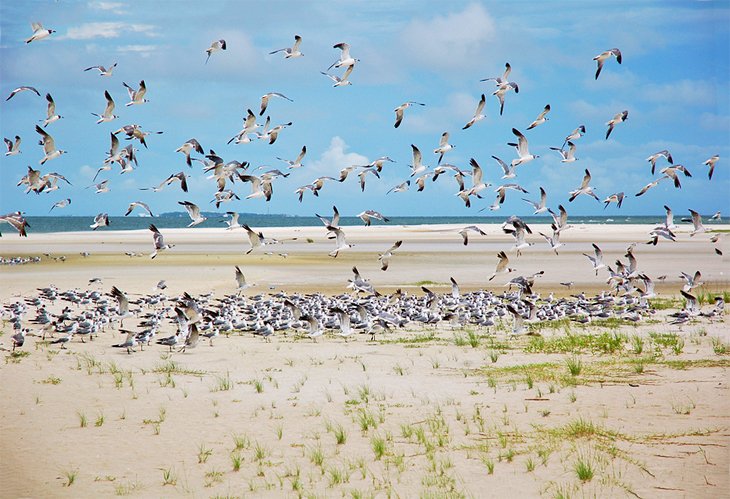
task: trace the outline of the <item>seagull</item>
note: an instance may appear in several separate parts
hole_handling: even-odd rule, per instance
[[[100,227],[107,226],[109,225],[108,213],[99,213],[94,219],[94,223],[89,227],[95,230]]]
[[[24,91],[29,91],[33,92],[40,97],[40,93],[39,92],[36,88],[29,86],[20,86],[12,91],[6,99],[7,102],[17,94]]]
[[[110,66],[107,69],[103,66],[92,66],[85,69],[83,70],[85,71],[89,71],[93,69],[97,69],[102,77],[107,77],[112,76],[113,71],[114,69],[117,65],[116,61],[115,63]]]
[[[353,328],[351,327],[349,314],[339,307],[332,308],[332,310],[338,318],[340,332],[337,334],[342,337],[347,341],[347,338],[353,334],[354,332]]]
[[[252,142],[248,135],[256,131],[261,125],[256,124],[256,116],[251,109],[247,109],[247,116],[244,122],[244,128],[234,136],[227,142],[229,144],[234,141],[236,144],[247,143]]]
[[[249,286],[246,281],[245,277],[243,273],[238,266],[235,266],[235,278],[237,285],[237,289],[239,292],[244,290],[248,288]]]
[[[119,133],[123,131],[127,135],[126,139],[129,140],[137,139],[143,145],[147,148],[147,144],[145,140],[145,137],[151,134],[162,134],[162,131],[152,132],[146,132],[142,130],[139,125],[126,125],[113,133],[115,134]]]
[[[363,278],[360,274],[357,268],[353,265],[352,270],[355,276],[349,280],[348,288],[352,289],[356,292],[364,292],[373,294],[377,294],[369,280]]]
[[[239,175],[240,180],[243,182],[251,182],[251,194],[245,197],[248,199],[259,198],[264,197],[267,202],[270,201],[273,191],[271,180],[263,180],[260,177],[252,175]]]
[[[153,234],[154,251],[150,254],[150,258],[153,259],[157,256],[158,253],[164,250],[170,249],[175,246],[170,244],[165,244],[163,236],[154,224],[150,224],[149,229]]]
[[[512,272],[517,270],[509,267],[509,260],[507,256],[504,251],[500,251],[497,255],[499,260],[494,272],[488,280],[491,281],[499,274]]]
[[[47,110],[47,118],[43,121],[43,125],[44,129],[48,125],[62,118],[62,116],[56,114],[56,106],[54,101],[50,93],[46,93],[46,100],[48,101]]]
[[[265,244],[264,236],[261,232],[257,233],[251,229],[248,225],[242,223],[242,227],[246,230],[250,243],[251,247],[245,254],[250,254],[255,248],[260,247]]]
[[[701,215],[696,211],[689,209],[692,217],[692,221],[694,229],[690,234],[690,238],[696,234],[700,233],[707,232],[707,229],[703,226],[702,221]]]
[[[95,194],[110,192],[110,188],[109,190],[108,185],[109,180],[107,179],[99,183],[90,185],[86,187],[87,189],[93,187],[95,188]]]
[[[514,320],[512,332],[512,335],[520,335],[526,331],[526,327],[524,324],[524,319],[520,313],[511,305],[507,303],[506,307],[508,311],[512,316]]]
[[[20,237],[27,237],[26,227],[30,227],[26,220],[22,215],[19,211],[11,213],[4,215],[0,215],[0,222],[9,223],[14,229],[18,230]]]
[[[345,67],[352,68],[359,59],[352,58],[350,54],[350,44],[342,42],[341,43],[335,44],[332,48],[341,49],[341,54],[339,60],[334,62],[328,69],[334,68]]]
[[[396,116],[396,120],[393,127],[397,128],[399,127],[404,117],[404,112],[406,108],[413,106],[411,105],[416,105],[425,106],[425,104],[419,102],[411,101],[407,101],[394,109]]]
[[[327,229],[335,234],[336,242],[336,248],[328,254],[335,259],[339,252],[346,249],[353,247],[355,245],[348,244],[345,238],[345,234],[341,229],[336,227],[328,226]]]
[[[586,133],[586,129],[584,125],[581,125],[577,128],[566,137],[564,141],[563,148],[566,144],[566,143],[572,140],[576,140],[580,138]]]
[[[212,53],[216,52],[220,50],[226,50],[227,48],[226,42],[223,38],[212,42],[209,48],[206,49],[207,56],[205,64],[207,63]]]
[[[535,210],[533,214],[534,215],[545,212],[548,210],[546,206],[546,191],[540,186],[540,202],[534,202],[525,198],[521,198],[526,202],[532,205]]]
[[[204,150],[200,144],[195,138],[191,138],[185,142],[185,143],[175,150],[175,152],[180,152],[184,154],[186,158],[186,163],[190,168],[192,165],[190,154],[193,150],[201,154],[205,154]]]
[[[276,158],[288,164],[290,169],[299,168],[303,166],[302,161],[305,156],[307,152],[306,144],[302,148],[297,158],[293,161],[281,158],[280,156]]]
[[[709,170],[708,175],[710,180],[711,180],[714,170],[716,164],[720,158],[720,156],[718,155],[714,155],[703,163],[705,165],[709,167]]]
[[[144,98],[147,89],[144,80],[141,80],[139,84],[139,89],[135,90],[127,84],[123,82],[124,87],[126,87],[131,101],[124,105],[126,106],[137,105],[142,104],[149,101]]]
[[[407,191],[410,185],[410,180],[406,180],[406,181],[402,183],[397,185],[386,192],[386,194],[388,194],[392,192],[403,192]]]
[[[524,163],[528,162],[539,157],[540,156],[534,155],[529,153],[527,140],[524,136],[518,129],[512,128],[512,133],[518,138],[517,151],[519,158],[515,159],[511,161],[512,166],[517,166]]]
[[[568,150],[566,151],[562,148],[550,147],[550,149],[556,151],[560,154],[562,158],[561,163],[574,162],[578,159],[575,156],[576,147],[574,143],[570,141],[565,141],[567,142],[562,146],[564,147],[566,143],[568,146]]]
[[[418,148],[413,144],[411,144],[412,150],[413,159],[413,163],[411,167],[412,172],[410,176],[412,177],[425,171],[428,167],[422,164],[422,154]]]
[[[5,156],[11,156],[16,155],[21,153],[20,148],[21,140],[21,136],[15,135],[15,141],[13,142],[7,138],[3,138],[6,145],[7,149]]]
[[[200,224],[207,220],[207,217],[201,216],[200,210],[198,206],[192,202],[186,201],[179,201],[178,204],[183,206],[188,213],[192,221],[187,227],[192,227]]]
[[[659,182],[663,180],[663,179],[670,178],[667,176],[663,176],[651,182],[642,188],[635,196],[640,196],[647,192],[650,189],[657,186]]]
[[[485,94],[481,94],[481,98],[478,104],[474,114],[470,121],[465,124],[461,129],[464,130],[469,128],[478,122],[486,118],[486,116],[482,113],[484,109],[486,103],[486,99]]]
[[[357,215],[364,223],[366,227],[371,225],[371,219],[380,220],[387,223],[391,220],[380,213],[376,211],[372,210],[366,210]]]
[[[26,44],[30,43],[34,41],[41,40],[47,37],[56,31],[52,29],[47,29],[43,27],[41,23],[33,22],[31,24],[33,31],[33,35],[25,41]]]
[[[526,226],[521,223],[516,224],[513,222],[514,229],[505,228],[501,229],[507,234],[511,234],[515,238],[515,243],[512,249],[516,250],[517,256],[521,256],[521,250],[530,247],[535,243],[529,243],[525,241]]]
[[[717,211],[715,214],[714,213],[710,219],[711,220],[712,220],[720,222],[722,221],[721,215],[721,211]]]
[[[615,126],[616,125],[626,120],[628,116],[628,112],[629,111],[625,110],[615,115],[609,122],[605,123],[608,127],[605,138],[608,139]]]
[[[59,201],[53,204],[53,205],[49,211],[49,213],[55,208],[64,208],[70,204],[71,204],[71,200],[70,198],[66,198]]]
[[[172,174],[164,181],[158,186],[157,190],[161,189],[163,185],[168,185],[172,184],[175,180],[180,182],[180,186],[183,192],[188,192],[187,179],[185,173],[181,171],[175,174]]]
[[[600,202],[600,200],[593,191],[589,184],[591,180],[591,176],[589,170],[585,168],[585,174],[581,186],[577,189],[569,193],[570,195],[569,202],[572,202],[575,198],[581,194],[583,194],[591,196]]]
[[[593,249],[594,247],[594,251],[595,257],[584,253],[582,254],[587,257],[591,262],[593,266],[593,271],[594,269],[597,277],[599,270],[606,267],[603,261],[603,254],[600,248],[594,243],[592,243]]]
[[[279,132],[288,126],[292,126],[292,122],[277,125],[269,130],[268,127],[270,123],[270,119],[268,116],[265,124],[263,133],[256,133],[258,139],[268,140],[269,145],[273,144],[277,140]]]
[[[320,337],[324,334],[324,329],[317,319],[311,315],[307,315],[300,318],[308,324],[308,331],[307,336],[316,342],[316,338]]]
[[[679,177],[676,172],[681,171],[687,178],[692,176],[688,169],[681,165],[674,165],[672,166],[666,167],[659,171],[673,181],[675,188],[681,188]]]
[[[502,115],[504,106],[505,98],[505,94],[510,90],[514,90],[515,93],[519,93],[519,88],[517,84],[513,82],[508,82],[495,91],[492,95],[496,95],[499,100],[500,104],[500,115]]]
[[[99,118],[96,123],[99,124],[105,122],[109,122],[119,117],[113,114],[115,106],[114,101],[109,92],[105,90],[104,95],[106,99],[107,103],[105,110],[102,115],[91,113],[93,115]]]
[[[418,187],[417,192],[420,192],[424,190],[426,184],[426,180],[434,174],[431,172],[427,172],[420,176],[415,179],[415,182]]]
[[[228,221],[222,220],[222,222],[226,222],[228,225],[228,227],[226,227],[226,230],[232,230],[238,228],[242,228],[238,221],[239,215],[237,212],[230,211],[225,214],[230,215],[231,219]]]
[[[379,255],[378,259],[381,264],[381,270],[385,272],[388,268],[390,259],[393,255],[392,256],[393,251],[397,250],[402,244],[402,239],[394,243],[389,249],[382,254]]]
[[[330,227],[339,228],[340,215],[338,210],[336,206],[333,206],[333,215],[331,219],[326,218],[317,214],[315,214],[322,222],[326,228]]]
[[[440,139],[439,147],[434,150],[434,154],[440,154],[439,159],[437,164],[441,165],[441,161],[445,153],[446,153],[456,147],[448,143],[449,136],[449,132],[443,132]]]
[[[482,81],[488,81],[493,80],[497,84],[495,85],[500,86],[504,85],[508,83],[508,77],[511,71],[511,65],[507,62],[505,65],[505,71],[501,77],[492,77],[479,80]]]
[[[612,56],[616,57],[617,62],[620,64],[622,63],[622,54],[618,48],[613,48],[598,55],[593,58],[597,63],[597,69],[595,75],[595,79],[597,80],[600,74],[604,64],[604,62]]]
[[[127,336],[124,342],[117,344],[112,345],[112,347],[117,348],[126,348],[127,353],[130,354],[135,351],[134,347],[140,343],[136,337],[137,332],[133,331],[128,331],[123,329],[119,329],[121,333],[126,333]]]
[[[277,92],[269,92],[261,97],[261,101],[259,117],[263,115],[267,108],[271,97],[277,97],[282,98],[291,102],[295,102],[293,100],[282,94]]]
[[[292,47],[275,50],[269,53],[270,56],[279,52],[284,52],[285,59],[302,57],[304,54],[300,50],[300,46],[303,38],[299,35],[295,34],[294,38],[295,42]]]
[[[495,156],[491,157],[496,161],[503,171],[503,175],[500,179],[508,179],[516,177],[516,165],[508,165],[502,160]]]
[[[462,236],[463,240],[463,245],[466,246],[468,245],[468,232],[474,232],[480,235],[484,236],[488,235],[484,231],[475,225],[471,225],[462,228],[457,232]]]
[[[366,183],[366,176],[369,172],[378,178],[381,178],[377,170],[373,168],[369,168],[364,168],[358,175],[360,181],[361,191],[364,192]]]
[[[354,68],[354,64],[352,65],[348,66],[344,73],[342,77],[337,77],[339,76],[329,74],[325,72],[320,73],[324,75],[331,79],[334,83],[333,87],[339,87],[353,84],[348,79]]]
[[[559,210],[559,215],[557,215],[550,209],[547,210],[551,215],[553,219],[554,223],[557,227],[559,231],[565,230],[573,226],[568,225],[567,222],[568,215],[566,209],[560,204],[558,208]]]
[[[617,203],[619,209],[620,207],[621,209],[622,202],[624,198],[624,193],[622,192],[618,192],[620,193],[616,193],[609,196],[605,199],[603,201],[605,204],[604,209],[612,202],[613,202]]]
[[[664,157],[671,164],[673,164],[673,160],[671,155],[668,150],[665,149],[649,156],[646,160],[651,163],[651,174],[653,175],[655,172],[655,168],[656,162],[659,157]]]
[[[135,201],[130,203],[126,212],[124,216],[128,216],[136,207],[139,207],[145,210],[152,217],[154,217],[149,207],[146,203],[139,201]]]
[[[549,103],[544,108],[543,110],[538,116],[527,128],[527,130],[529,130],[543,123],[549,119],[545,116],[550,112],[551,108]]]
[[[693,276],[684,272],[680,273],[679,277],[684,279],[685,283],[682,289],[685,292],[689,293],[693,289],[700,286],[701,277],[702,277],[701,273],[698,269]]]
[[[540,235],[544,237],[557,256],[558,254],[557,249],[564,245],[564,243],[559,242],[559,238],[560,232],[554,224],[550,224],[553,232],[551,236],[547,236],[546,234],[539,232]]]

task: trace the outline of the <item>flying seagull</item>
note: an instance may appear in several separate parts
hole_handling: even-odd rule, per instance
[[[107,104],[103,114],[100,115],[95,113],[90,113],[100,119],[95,123],[99,124],[105,122],[109,122],[119,117],[113,114],[115,106],[114,101],[109,92],[105,90],[104,94]]]
[[[396,120],[393,127],[397,128],[399,127],[404,117],[404,112],[406,108],[413,106],[411,105],[416,105],[425,106],[425,104],[419,102],[411,101],[407,101],[394,109],[396,116]]]
[[[131,101],[124,105],[129,106],[142,104],[149,101],[144,98],[147,90],[144,80],[141,80],[139,84],[139,88],[137,91],[123,81],[123,86],[126,87]]]
[[[277,92],[269,92],[261,97],[260,111],[259,116],[263,115],[267,108],[271,97],[278,97],[289,101],[294,102],[293,100],[282,94]]]
[[[490,281],[494,279],[497,275],[503,273],[508,273],[517,270],[509,267],[509,259],[504,251],[500,251],[497,255],[499,260],[495,269],[495,270],[488,280]]]
[[[93,230],[95,230],[100,227],[107,226],[109,225],[108,213],[99,213],[94,219],[94,223],[89,227]]]
[[[327,70],[334,68],[345,67],[352,68],[359,59],[353,58],[350,54],[350,44],[343,42],[336,44],[332,48],[341,49],[341,54],[339,60],[335,61]]]
[[[618,48],[613,48],[598,55],[593,58],[597,63],[597,69],[595,75],[595,79],[597,80],[600,74],[604,64],[606,60],[613,56],[614,56],[619,64],[623,63],[622,62],[622,54]]]
[[[603,261],[603,254],[600,248],[594,243],[592,244],[594,251],[594,256],[589,255],[584,253],[582,254],[589,259],[593,266],[593,271],[594,269],[597,276],[599,270],[606,267]]]
[[[705,165],[709,167],[708,177],[711,180],[714,170],[716,164],[720,158],[720,156],[718,155],[714,155],[703,163]]]
[[[284,52],[285,59],[302,57],[301,56],[305,55],[300,51],[300,46],[302,41],[302,37],[296,33],[294,37],[295,41],[292,47],[284,48],[273,51],[269,53],[270,56],[279,52]]]
[[[622,192],[618,192],[620,193],[616,193],[609,196],[605,199],[602,201],[605,203],[604,210],[610,203],[614,202],[617,203],[618,208],[621,208],[622,202],[624,198],[624,193]]]
[[[276,158],[288,164],[290,169],[299,168],[303,166],[302,161],[305,156],[307,152],[306,144],[302,148],[299,154],[295,160],[289,160],[279,157]]]
[[[574,162],[578,159],[575,156],[576,145],[571,141],[567,141],[563,146],[568,145],[568,150],[566,151],[562,148],[550,147],[550,149],[558,152],[562,156],[561,162],[565,163],[566,162]]]
[[[179,201],[178,204],[184,207],[190,217],[192,221],[187,227],[192,227],[200,224],[207,220],[207,217],[202,216],[200,212],[200,208],[195,204],[191,202],[187,201]]]
[[[7,102],[17,94],[24,91],[30,91],[34,93],[40,97],[40,93],[39,92],[36,88],[29,86],[20,86],[12,91],[6,99]]]
[[[175,152],[180,152],[184,154],[186,158],[186,163],[190,168],[192,165],[190,154],[193,150],[201,154],[205,154],[204,150],[200,144],[195,138],[191,138],[178,148],[177,148]]]
[[[334,83],[333,87],[339,87],[353,84],[348,79],[354,68],[354,64],[348,66],[344,73],[342,77],[340,77],[324,72],[320,73],[324,75],[331,79]]]
[[[207,56],[205,64],[207,63],[212,53],[216,52],[220,50],[227,50],[227,45],[225,39],[221,39],[212,42],[209,48],[206,49]]]
[[[479,235],[486,236],[487,234],[481,229],[475,225],[471,225],[462,228],[458,232],[461,236],[463,240],[463,246],[467,246],[469,241],[468,236],[468,232],[474,232]]]
[[[663,157],[671,164],[673,164],[673,160],[671,155],[668,150],[665,149],[649,156],[646,160],[651,163],[651,174],[653,175],[655,172],[656,161],[657,161],[659,157]]]
[[[151,217],[154,217],[149,207],[146,203],[139,201],[135,201],[130,203],[126,212],[124,216],[128,216],[134,209],[138,207],[143,209],[144,210],[148,212]]]
[[[376,211],[372,210],[366,210],[357,215],[365,224],[365,226],[371,226],[371,219],[380,220],[387,223],[391,220],[380,213]]]
[[[577,189],[569,193],[570,195],[569,202],[571,202],[578,196],[582,194],[588,195],[600,202],[600,200],[594,192],[589,184],[591,180],[591,175],[588,169],[585,169],[585,174],[581,186]]]
[[[518,144],[516,145],[517,151],[519,157],[511,162],[512,166],[516,166],[533,160],[534,159],[539,158],[539,156],[530,153],[528,147],[528,141],[520,131],[512,127],[512,132],[518,139]],[[513,143],[508,145],[514,145]]]
[[[440,139],[439,147],[434,150],[434,154],[440,154],[439,159],[437,164],[440,166],[443,156],[449,151],[456,147],[448,143],[449,136],[449,132],[443,132]]]
[[[170,244],[165,244],[163,236],[154,224],[150,224],[149,229],[153,234],[154,251],[150,254],[150,258],[153,259],[157,256],[158,253],[164,250],[170,249],[175,246]]]
[[[33,32],[32,36],[25,41],[26,44],[36,41],[41,40],[47,37],[56,31],[52,29],[47,29],[43,27],[41,23],[34,22],[30,24],[32,25]]]
[[[386,271],[389,265],[390,259],[393,255],[393,252],[399,248],[402,243],[402,239],[394,243],[390,248],[383,253],[379,255],[378,259],[381,264],[381,270]]]
[[[464,130],[469,128],[478,122],[486,118],[485,114],[482,114],[486,103],[486,99],[485,94],[481,94],[481,97],[474,114],[470,121],[465,124],[462,128]]]
[[[40,143],[43,145],[45,154],[40,163],[42,165],[47,161],[54,159],[67,152],[68,151],[60,150],[56,149],[54,138],[37,125],[36,126],[36,132],[41,135],[41,139]]]
[[[11,156],[16,155],[21,153],[20,148],[21,140],[20,136],[16,135],[14,142],[7,138],[3,138],[6,145],[7,149],[5,156]]]
[[[106,77],[112,76],[113,71],[114,69],[117,65],[116,61],[114,64],[113,64],[107,68],[103,66],[92,66],[85,69],[83,70],[85,71],[89,71],[93,69],[95,69],[99,71],[99,76]]]
[[[550,104],[547,104],[542,111],[538,116],[527,128],[528,131],[543,123],[549,119],[546,116],[551,110]]]
[[[620,123],[626,120],[628,116],[628,112],[629,111],[625,110],[619,113],[618,113],[608,122],[606,124],[608,127],[605,138],[608,139],[615,126]]]
[[[56,113],[56,106],[54,101],[50,93],[46,93],[46,99],[48,103],[47,106],[47,118],[43,122],[43,128],[47,127],[49,124],[55,122],[63,117]]]

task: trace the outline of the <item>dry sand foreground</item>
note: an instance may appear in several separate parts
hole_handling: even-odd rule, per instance
[[[567,322],[532,327],[541,336],[509,337],[511,321],[492,329],[410,326],[369,343],[363,334],[348,343],[328,334],[317,343],[293,334],[275,336],[269,344],[249,334],[218,338],[181,354],[156,345],[131,355],[109,346],[123,337],[110,328],[92,342],[71,342],[66,351],[30,336],[19,355],[3,352],[0,389],[0,480],[3,497],[195,496],[439,497],[448,496],[487,497],[730,497],[730,397],[728,391],[730,336],[725,319],[701,319],[680,328],[668,324],[664,309],[638,326],[611,321],[586,327]],[[130,293],[149,293],[160,278],[168,280],[167,294],[215,292],[216,296],[234,292],[233,265],[240,265],[253,287],[245,294],[306,291],[343,293],[353,265],[380,290],[388,292],[397,286],[414,293],[421,282],[442,293],[451,275],[462,285],[462,292],[478,288],[501,291],[509,276],[501,275],[486,286],[497,259],[495,254],[513,243],[494,226],[484,226],[488,237],[476,237],[464,248],[454,226],[347,228],[348,241],[357,245],[334,260],[325,256],[334,246],[321,228],[263,230],[267,237],[298,238],[272,247],[273,255],[243,254],[249,245],[242,234],[215,230],[162,230],[168,242],[178,246],[150,262],[151,238],[148,231],[33,235],[26,239],[2,237],[1,256],[66,255],[67,261],[0,267],[0,300],[5,305],[53,282],[62,289],[85,288],[92,277],[102,277],[104,292],[114,285]],[[578,226],[564,233],[566,245],[557,257],[541,242],[510,260],[519,275],[545,270],[534,291],[566,293],[559,281],[576,281],[572,292],[605,290],[605,270],[597,278],[583,255],[594,241],[603,248],[607,264],[622,258],[629,243],[646,241],[647,226]],[[689,239],[685,230],[675,244],[663,240],[656,248],[640,244],[634,249],[641,270],[653,278],[667,274],[657,305],[678,308],[679,272],[702,271],[706,292],[727,291],[726,262],[715,254],[706,234]],[[379,270],[376,255],[398,239],[405,240],[386,273]],[[4,323],[0,343],[8,347],[11,326]],[[126,258],[124,251],[145,252],[142,258]],[[159,335],[174,332],[168,323]]]

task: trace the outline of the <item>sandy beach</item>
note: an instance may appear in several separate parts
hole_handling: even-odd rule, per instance
[[[584,324],[568,320],[530,324],[530,334],[513,337],[509,317],[492,327],[409,324],[374,339],[360,333],[347,342],[329,330],[316,343],[300,332],[275,333],[269,342],[251,334],[233,331],[184,352],[153,344],[131,354],[110,346],[125,339],[115,322],[92,341],[71,340],[63,349],[42,339],[39,325],[23,322],[31,331],[21,349],[11,353],[12,326],[5,315],[0,343],[5,349],[1,385],[0,479],[4,497],[254,497],[583,497],[721,497],[730,495],[730,399],[728,388],[730,337],[724,316],[698,317],[682,325],[670,325],[668,314],[682,309],[680,272],[702,271],[702,285],[692,293],[721,294],[729,289],[727,259],[717,255],[707,233],[689,238],[687,226],[678,229],[676,241],[647,246],[649,226],[577,225],[560,236],[565,245],[556,256],[538,234],[549,226],[532,225],[534,245],[516,256],[512,238],[495,225],[480,226],[487,236],[472,235],[465,247],[455,225],[396,227],[345,227],[350,248],[333,259],[326,254],[334,248],[323,227],[261,229],[266,237],[282,241],[251,252],[243,230],[171,229],[161,231],[173,247],[151,261],[152,239],[149,231],[32,234],[27,238],[5,236],[0,240],[0,257],[42,256],[40,263],[0,266],[0,299],[4,306],[37,295],[36,288],[123,290],[132,300],[151,293],[159,280],[167,280],[166,296],[212,294],[210,301],[235,293],[234,266],[239,266],[253,286],[241,293],[248,298],[277,293],[345,294],[353,265],[384,295],[398,289],[422,296],[421,285],[439,293],[450,293],[452,276],[465,294],[479,288],[501,294],[510,278],[544,271],[532,290],[542,297],[609,291],[605,268],[596,276],[586,256],[596,242],[611,268],[633,242],[639,271],[656,281],[655,311],[635,323],[618,318]],[[487,282],[503,249],[516,271]],[[377,256],[399,239],[404,242],[382,273]],[[57,313],[67,305],[74,314],[80,307],[61,301],[47,305]],[[175,325],[166,320],[158,335],[175,334]],[[139,318],[128,317],[123,325],[136,331]],[[703,301],[701,311],[709,311],[714,305]],[[28,321],[37,307],[28,304]]]

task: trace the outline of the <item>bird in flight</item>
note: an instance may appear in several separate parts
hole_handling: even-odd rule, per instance
[[[227,49],[227,45],[225,39],[219,39],[211,43],[210,47],[205,50],[207,56],[205,64],[207,64],[210,58],[213,53],[218,51]]]
[[[618,63],[621,64],[622,62],[622,54],[618,48],[613,48],[598,55],[593,58],[597,63],[597,69],[595,75],[595,79],[597,80],[601,72],[604,65],[605,61],[611,57],[615,57]]]

